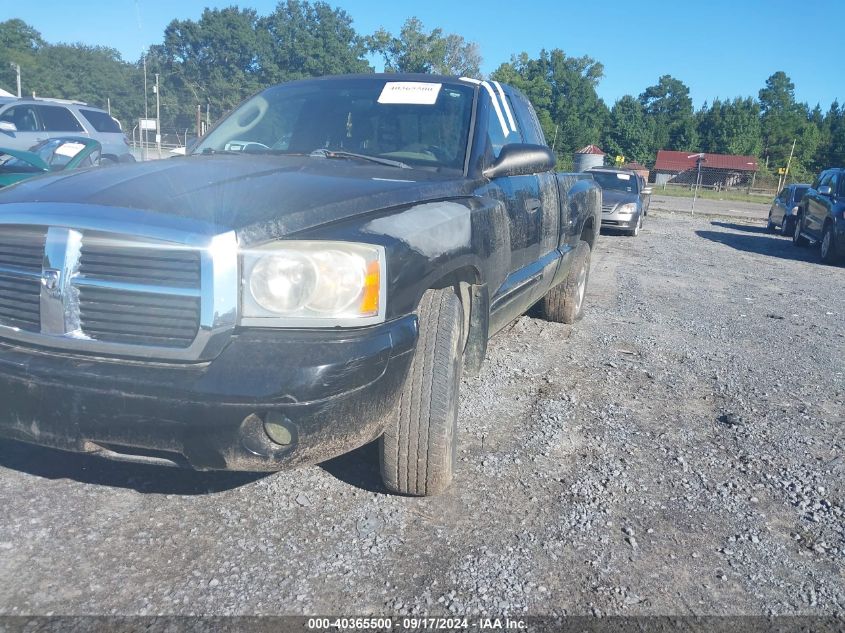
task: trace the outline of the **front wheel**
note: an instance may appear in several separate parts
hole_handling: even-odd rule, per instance
[[[643,223],[643,218],[641,214],[638,218],[637,223],[633,229],[629,230],[628,235],[632,237],[637,237],[640,233]]]
[[[788,237],[792,235],[793,231],[793,226],[794,222],[791,222],[789,216],[784,215],[781,225],[780,230],[782,235]]]
[[[591,250],[589,244],[585,241],[580,241],[575,251],[569,271],[565,281],[551,289],[540,302],[540,308],[545,318],[551,321],[572,324],[583,316],[583,303],[589,276]]]
[[[838,251],[832,223],[825,224],[820,247],[820,253],[822,262],[826,264],[834,264],[838,263],[840,256]]]
[[[462,371],[462,348],[464,315],[461,303],[452,288],[426,291],[418,307],[419,335],[414,357],[401,394],[396,414],[380,440],[380,460],[382,480],[389,490],[403,494],[419,496],[435,495],[446,489],[451,483],[457,456],[456,439],[460,378]]]

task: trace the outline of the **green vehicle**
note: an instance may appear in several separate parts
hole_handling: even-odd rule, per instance
[[[32,147],[28,151],[0,148],[0,188],[5,187],[36,176],[55,172],[99,165],[102,147],[100,142],[86,137],[62,137],[44,140]]]

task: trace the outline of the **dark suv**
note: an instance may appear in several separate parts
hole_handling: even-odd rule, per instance
[[[806,246],[812,242],[819,242],[822,262],[831,264],[840,261],[845,253],[845,183],[845,168],[833,168],[822,172],[800,202],[793,238],[793,243],[799,246]]]

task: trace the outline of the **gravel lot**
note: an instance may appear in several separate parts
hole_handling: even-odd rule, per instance
[[[461,414],[461,460],[456,485],[444,496],[428,499],[394,497],[382,493],[372,446],[320,466],[272,475],[204,474],[111,463],[9,442],[0,445],[0,614],[476,614],[840,614],[845,613],[845,517],[842,498],[845,479],[845,293],[845,269],[820,265],[816,251],[795,248],[787,239],[765,233],[763,227],[665,214],[649,218],[640,238],[604,235],[596,249],[585,320],[574,327],[524,317],[494,339],[481,376],[464,381]]]

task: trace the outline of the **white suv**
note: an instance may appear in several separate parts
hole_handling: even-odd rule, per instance
[[[102,146],[101,164],[111,162],[131,162],[135,160],[130,152],[128,141],[118,122],[105,111],[80,102],[52,99],[0,98],[0,147],[13,149],[26,150],[46,139],[71,135],[78,136],[87,136],[100,142]]]

